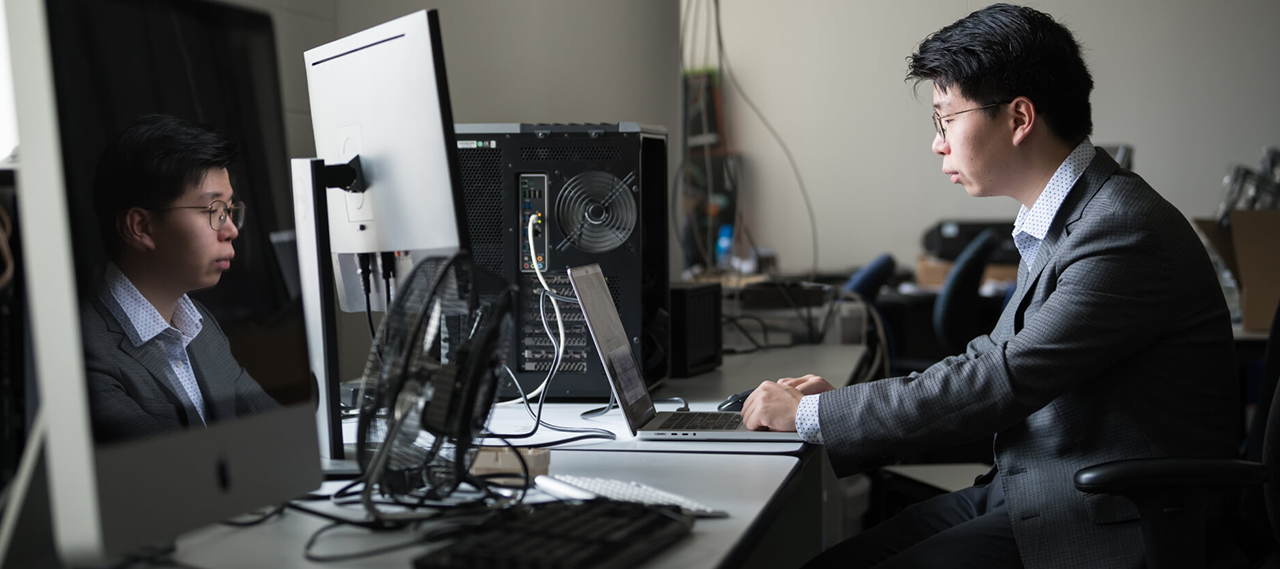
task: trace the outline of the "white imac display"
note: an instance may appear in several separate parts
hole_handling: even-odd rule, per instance
[[[128,20],[131,9],[154,7],[143,2],[96,2],[90,5],[82,0],[6,0],[22,161],[17,186],[36,373],[42,406],[39,412],[43,430],[32,434],[28,449],[43,449],[53,536],[58,557],[67,565],[104,565],[143,548],[172,541],[180,533],[295,496],[317,487],[321,481],[312,401],[283,402],[281,409],[208,424],[208,428],[190,428],[108,444],[95,443],[82,349],[77,264],[72,242],[85,236],[77,220],[83,200],[68,193],[82,173],[65,153],[70,144],[85,143],[62,134],[79,132],[60,105],[94,96],[90,93],[65,91],[63,82],[71,71],[69,67],[55,69],[55,47],[61,41],[82,41],[83,36],[66,34],[66,25],[57,33],[48,16],[84,7]],[[175,3],[171,22],[198,21],[215,9],[236,11],[228,21],[243,21],[242,16],[264,24],[270,45],[270,19],[265,15],[202,2]],[[138,111],[136,99],[113,104],[131,104],[128,114]],[[109,39],[121,30],[97,29]],[[30,451],[24,463],[41,455]],[[305,350],[298,365],[306,367]],[[94,19],[90,25],[108,25]],[[105,107],[114,101],[98,100]]]
[[[317,156],[328,165],[347,163],[358,155],[364,176],[364,191],[354,192],[329,187],[327,194],[329,237],[333,254],[415,251],[422,258],[448,255],[465,246],[463,202],[455,193],[460,186],[453,123],[435,12],[419,11],[304,52]]]

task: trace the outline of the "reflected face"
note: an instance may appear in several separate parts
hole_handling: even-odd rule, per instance
[[[1001,188],[1001,174],[1005,160],[1011,147],[1009,137],[1002,137],[999,117],[991,118],[985,110],[965,111],[985,106],[965,98],[955,86],[945,93],[935,86],[933,93],[933,107],[937,114],[943,116],[959,113],[941,120],[946,133],[945,141],[940,133],[935,133],[932,150],[943,157],[942,170],[950,179],[952,183],[960,184],[968,194],[977,197],[1005,195]]]
[[[223,272],[229,269],[235,254],[232,242],[240,232],[229,219],[217,232],[211,228],[208,206],[217,199],[230,204],[233,200],[233,192],[227,170],[222,168],[209,169],[200,186],[188,187],[183,195],[172,203],[169,207],[183,207],[198,206],[202,209],[172,209],[157,217],[154,222],[156,263],[172,278],[171,283],[185,292],[209,288],[217,284]]]

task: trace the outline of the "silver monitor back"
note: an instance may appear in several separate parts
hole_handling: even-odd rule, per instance
[[[318,486],[321,480],[311,402],[296,403],[280,410],[216,424],[207,429],[193,429],[108,445],[96,445],[91,431],[88,390],[80,342],[80,325],[67,196],[46,7],[42,0],[6,0],[23,167],[17,181],[21,218],[34,221],[22,225],[35,365],[47,428],[44,443],[53,533],[60,558],[69,565],[99,565],[147,545],[171,540],[182,532],[297,495]]]

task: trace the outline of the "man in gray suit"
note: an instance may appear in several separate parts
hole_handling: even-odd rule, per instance
[[[1082,467],[1119,459],[1150,457],[1231,457],[1239,421],[1228,310],[1203,246],[1181,213],[1145,183],[1090,143],[1092,81],[1072,34],[1046,14],[1027,8],[999,4],[977,11],[926,38],[909,59],[909,79],[932,82],[936,134],[931,149],[942,157],[942,171],[972,196],[1008,196],[1021,203],[1013,237],[1022,255],[1015,292],[991,334],[972,339],[964,354],[948,357],[922,373],[836,389],[815,375],[763,383],[744,404],[743,417],[749,427],[799,431],[806,440],[823,444],[837,475],[846,475],[888,463],[897,455],[991,436],[995,467],[972,487],[926,501],[818,556],[810,567],[1142,567],[1137,511],[1123,498],[1083,494],[1073,487],[1073,474]]]
[[[110,261],[100,285],[81,302],[82,330],[94,436],[99,441],[116,441],[211,423],[280,406],[236,362],[224,333],[207,309],[190,299],[186,293],[215,286],[235,255],[232,245],[243,219],[244,204],[236,202],[227,168],[236,156],[235,147],[210,128],[172,117],[155,115],[141,119],[123,131],[101,156],[94,187],[94,208]]]

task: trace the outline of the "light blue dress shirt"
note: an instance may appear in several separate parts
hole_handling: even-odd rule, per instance
[[[202,422],[207,423],[205,406],[186,347],[202,331],[202,317],[188,296],[184,294],[178,301],[171,325],[120,270],[114,263],[109,263],[105,274],[104,285],[120,306],[128,318],[128,322],[119,322],[135,347],[140,347],[149,342],[154,342],[166,355],[177,382],[189,397],[198,413]]]
[[[1045,237],[1060,207],[1072,188],[1085,171],[1096,155],[1096,149],[1087,138],[1073,150],[1056,171],[1031,208],[1021,206],[1014,225],[1013,237],[1015,244],[1028,268],[1032,266],[1040,245]],[[819,404],[821,394],[804,396],[797,409],[796,420],[797,433],[808,443],[824,444],[819,424]]]

